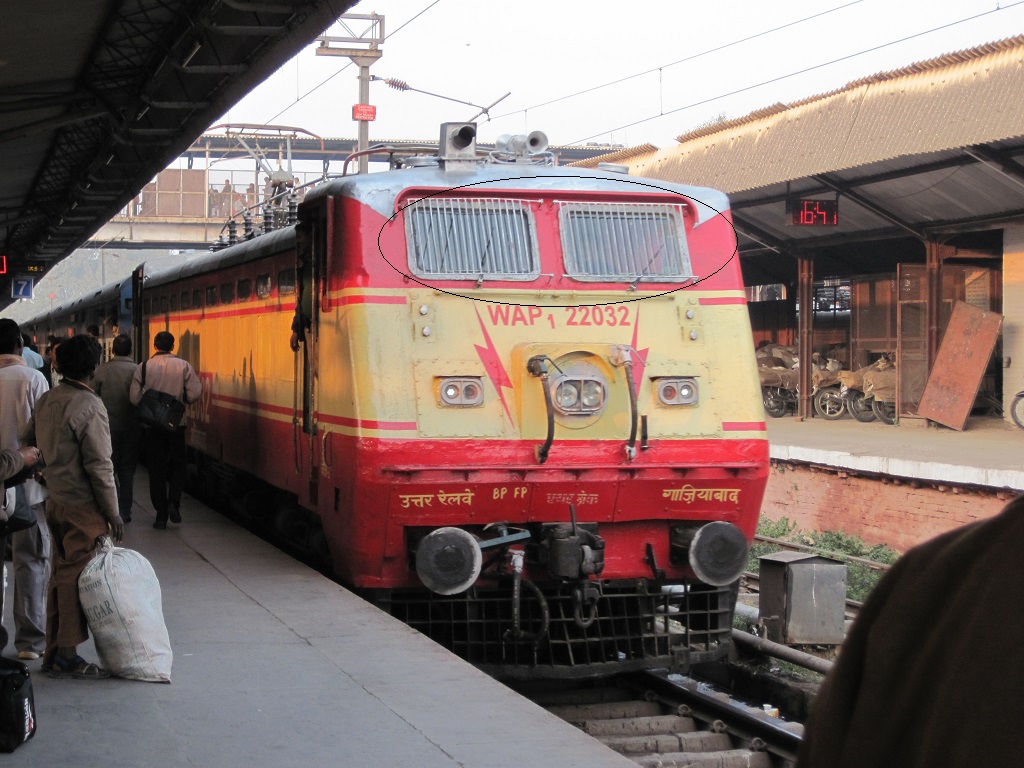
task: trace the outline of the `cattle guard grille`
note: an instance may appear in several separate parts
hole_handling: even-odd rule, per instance
[[[589,628],[580,628],[574,620],[571,587],[542,586],[551,619],[547,635],[535,641],[512,639],[513,615],[510,583],[486,588],[477,586],[460,595],[442,596],[422,590],[394,590],[376,597],[382,608],[471,663],[500,678],[511,679],[596,676],[615,670],[663,667],[684,669],[691,664],[717,660],[727,655],[736,595],[735,587],[716,588],[697,582],[677,585],[669,592],[643,581],[605,583],[597,618]],[[535,594],[523,589],[520,628],[525,633],[536,633],[542,625],[541,605]]]

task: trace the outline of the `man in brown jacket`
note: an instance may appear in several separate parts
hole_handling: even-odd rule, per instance
[[[107,672],[77,655],[77,646],[88,638],[88,625],[79,599],[78,580],[82,571],[94,555],[98,539],[109,532],[115,542],[121,542],[125,526],[118,512],[107,414],[102,402],[87,384],[99,360],[101,352],[98,342],[88,335],[78,335],[61,343],[55,355],[63,377],[60,384],[40,397],[23,437],[23,444],[39,446],[45,464],[43,476],[50,493],[45,510],[54,549],[53,569],[48,588],[46,641],[43,668],[54,676],[93,679],[109,676]]]

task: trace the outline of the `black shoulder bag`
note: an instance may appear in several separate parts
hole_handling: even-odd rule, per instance
[[[144,390],[143,396],[137,406],[137,417],[142,424],[169,432],[175,432],[180,427],[185,414],[184,393],[184,386],[182,399],[158,390],[151,389],[145,390],[147,360],[141,366],[141,385]]]

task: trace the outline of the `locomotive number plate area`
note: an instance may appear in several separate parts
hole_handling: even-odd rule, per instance
[[[635,325],[639,309],[622,304],[613,304],[593,306],[574,306],[555,308],[544,308],[536,306],[524,306],[504,304],[489,304],[486,309],[488,321],[492,327],[545,327],[553,330],[557,329],[591,327],[631,328]]]

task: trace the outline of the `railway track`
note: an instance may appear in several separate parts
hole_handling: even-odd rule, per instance
[[[803,726],[794,722],[785,722],[777,716],[777,711],[740,702],[696,679],[656,671],[623,675],[599,687],[524,693],[535,702],[645,768],[667,768],[674,766],[693,768],[780,768],[792,765],[799,747]]]

